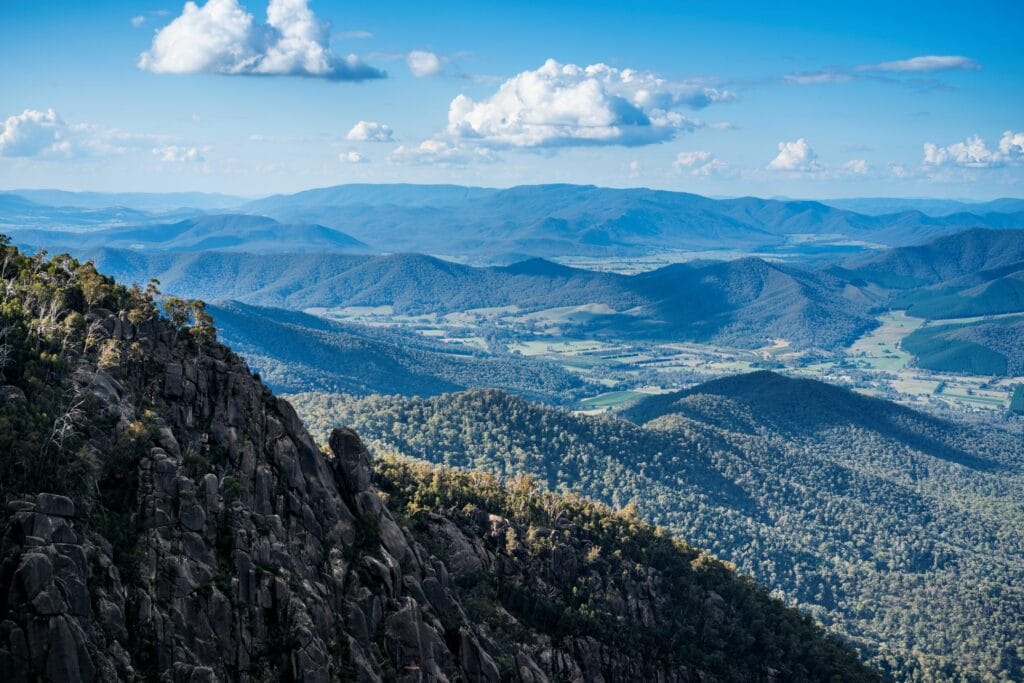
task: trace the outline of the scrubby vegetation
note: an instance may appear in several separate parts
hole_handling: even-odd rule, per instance
[[[44,250],[28,257],[10,245],[7,237],[0,235],[0,454],[0,503],[5,503],[12,495],[44,491],[73,495],[95,484],[95,458],[81,438],[82,425],[106,420],[96,413],[95,378],[75,377],[80,363],[88,359],[113,377],[123,377],[131,367],[145,362],[142,344],[114,338],[110,327],[110,312],[117,312],[125,322],[137,325],[158,317],[162,310],[176,335],[183,334],[195,344],[209,343],[217,334],[202,302],[170,297],[160,304],[158,282],[152,280],[145,289],[135,285],[126,288],[98,272],[91,262],[82,263],[65,254],[49,258]]]
[[[643,652],[647,667],[692,665],[722,680],[733,680],[767,665],[788,680],[880,680],[877,674],[864,668],[853,654],[823,632],[811,619],[789,610],[750,579],[738,577],[730,567],[679,540],[665,530],[643,522],[632,504],[617,511],[575,495],[558,495],[544,492],[529,475],[509,478],[505,483],[490,475],[435,466],[405,458],[385,456],[376,462],[377,480],[390,506],[441,559],[454,559],[455,552],[438,532],[437,514],[445,516],[472,538],[489,525],[490,533],[483,536],[485,548],[496,556],[492,570],[460,575],[460,589],[475,620],[491,625],[496,638],[511,658],[515,651],[513,643],[524,636],[508,628],[547,634],[557,642],[569,638],[593,638],[615,652]],[[642,623],[624,629],[623,609],[646,614]],[[654,585],[661,600],[649,601]]]
[[[427,399],[376,396],[364,398],[304,394],[291,399],[315,432],[346,423],[367,436],[378,453],[396,452],[444,465],[485,470],[504,478],[528,472],[549,490],[574,491],[621,509],[633,503],[640,515],[730,561],[866,650],[871,660],[896,679],[1017,678],[1024,672],[1024,573],[1024,507],[1024,444],[1012,434],[961,427],[817,382],[789,380],[768,372],[714,382],[683,393],[651,398],[627,413],[641,425],[610,417],[585,417],[535,404],[495,391],[475,391]]]

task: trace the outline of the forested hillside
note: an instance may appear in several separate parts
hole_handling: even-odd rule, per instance
[[[612,311],[566,331],[575,334],[717,342],[746,347],[761,347],[782,336],[796,347],[833,347],[849,342],[876,324],[870,314],[873,301],[832,274],[803,271],[752,258],[723,262],[679,264],[631,276],[571,268],[537,259],[502,267],[476,268],[421,255],[368,256],[297,254],[286,257],[232,253],[168,254],[86,249],[80,253],[94,258],[98,266],[129,282],[156,277],[166,291],[207,300],[232,299],[252,304],[299,310],[315,307],[390,306],[396,314],[442,313],[472,309],[515,306],[526,312],[596,303]]]
[[[11,681],[415,680],[532,681],[585,680],[880,680],[853,651],[728,567],[636,518],[580,499],[542,494],[522,478],[505,490],[492,479],[386,460],[373,484],[370,455],[352,430],[334,430],[319,450],[288,403],[274,396],[232,351],[219,343],[201,302],[156,298],[156,289],[125,288],[69,257],[29,258],[0,243],[0,527],[0,672]]]
[[[1024,316],[1012,316],[1004,318],[994,318],[957,324],[932,325],[919,329],[903,340],[902,348],[915,355],[916,366],[946,372],[1002,376],[1024,376]]]
[[[1024,672],[1024,533],[1024,444],[1014,434],[963,427],[813,381],[790,380],[769,372],[724,379],[680,393],[648,399],[627,414],[640,424],[614,418],[577,416],[493,391],[475,391],[429,399],[300,395],[291,398],[300,414],[321,435],[333,425],[348,424],[362,431],[377,452],[396,452],[433,462],[485,470],[504,477],[528,471],[549,489],[576,491],[621,508],[633,503],[639,514],[709,548],[717,556],[731,561],[864,648],[872,661],[896,678],[1019,678]]]
[[[978,229],[943,237],[918,246],[891,249],[873,256],[854,259],[843,268],[834,268],[833,272],[857,285],[873,285],[889,291],[889,307],[904,310],[916,317],[938,319],[1024,312],[1024,230],[982,230]]]
[[[577,397],[584,389],[584,380],[557,365],[527,358],[496,355],[483,350],[471,352],[455,349],[417,334],[356,325],[346,325],[298,312],[251,306],[235,302],[220,302],[207,308],[214,319],[222,340],[244,356],[250,366],[277,392],[322,391],[365,394],[386,392],[426,396],[477,386],[504,388],[523,395],[557,403]]]

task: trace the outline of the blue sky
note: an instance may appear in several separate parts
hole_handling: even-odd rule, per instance
[[[321,0],[201,0],[186,12],[182,3],[76,2],[6,3],[0,28],[0,186],[108,190],[202,190],[254,195],[348,182],[449,182],[495,186],[546,182],[655,187],[714,195],[995,197],[1024,195],[1024,50],[1019,49],[1024,2],[922,3],[792,3],[770,8],[759,2],[344,3]]]

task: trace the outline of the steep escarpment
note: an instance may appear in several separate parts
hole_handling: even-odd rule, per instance
[[[855,680],[875,678],[847,649],[726,567],[636,520],[520,487],[506,495],[496,482],[477,482],[385,466],[375,480],[368,452],[352,430],[335,429],[321,451],[288,403],[275,397],[232,351],[217,343],[201,303],[168,300],[165,318],[157,315],[153,290],[126,289],[69,258],[29,259],[0,244],[0,372],[0,477],[4,534],[0,554],[0,668],[8,680],[331,681],[664,680],[814,680],[833,674]]]

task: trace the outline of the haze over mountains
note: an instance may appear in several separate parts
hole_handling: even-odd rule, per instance
[[[526,257],[636,255],[668,250],[742,249],[794,254],[813,250],[849,250],[870,245],[901,246],[967,228],[1024,228],[1024,207],[1011,199],[928,215],[917,210],[901,210],[879,215],[851,211],[814,201],[786,201],[754,198],[714,199],[692,194],[642,189],[617,189],[572,185],[542,185],[495,189],[439,185],[343,185],[245,202],[221,195],[104,195],[38,191],[0,195],[0,223],[10,229],[45,227],[44,222],[64,227],[101,226],[105,216],[110,225],[168,222],[159,214],[177,210],[179,219],[223,210],[277,219],[280,223],[324,226],[347,234],[379,252],[421,252],[504,264]],[[159,239],[153,244],[139,243],[139,248],[161,249]],[[78,214],[69,207],[80,201]]]
[[[159,278],[165,291],[212,301],[233,300],[257,306],[293,310],[388,306],[397,315],[419,315],[515,306],[522,314],[557,310],[562,330],[580,336],[694,341],[757,349],[783,339],[794,348],[834,349],[849,343],[874,326],[876,313],[892,307],[926,319],[1024,312],[1024,230],[1024,214],[991,211],[1020,209],[1015,199],[968,206],[978,213],[965,213],[952,204],[932,207],[942,215],[930,217],[894,202],[899,213],[868,215],[813,202],[747,198],[720,200],[681,193],[565,185],[527,186],[502,190],[444,185],[344,185],[246,202],[218,194],[110,195],[37,191],[0,195],[0,215],[22,227],[11,231],[16,243],[95,259],[100,268],[127,282]],[[926,368],[1005,374],[1015,368],[1012,324],[920,334],[911,341]],[[711,248],[809,255],[832,252],[832,267],[789,266],[753,258],[676,264],[629,276],[567,267],[529,254],[584,256],[606,253],[647,255],[661,249]],[[372,255],[372,251],[407,251],[456,253],[473,260],[516,261],[508,266],[473,267],[418,254]],[[937,233],[927,244],[865,251],[865,245],[912,242]],[[944,235],[952,229],[979,225],[993,226]],[[136,208],[99,208],[116,200]],[[233,213],[205,213],[234,203]],[[309,389],[318,385],[285,383],[278,386]],[[76,201],[86,206],[78,210],[57,203]],[[431,384],[437,390],[456,388],[443,382]],[[357,391],[359,387],[342,382],[336,388]],[[865,206],[887,207],[875,200],[863,200]],[[187,201],[202,209],[174,208]]]
[[[49,230],[24,230],[17,233],[19,243],[30,246],[56,248],[67,247],[75,251],[92,248],[124,248],[138,251],[167,252],[218,250],[243,251],[249,253],[281,253],[284,248],[290,253],[366,252],[370,250],[367,245],[344,233],[320,225],[306,224],[283,224],[270,218],[240,214],[216,214],[190,218],[172,223],[158,223],[129,227],[119,227],[72,233]]]
[[[783,250],[795,236],[814,235],[894,246],[912,243],[941,234],[972,227],[1024,227],[1024,207],[1011,204],[1012,213],[959,213],[931,217],[913,209],[879,216],[860,214],[812,201],[780,201],[755,198],[713,199],[692,194],[640,189],[615,189],[570,185],[518,186],[503,190],[436,188],[437,199],[426,198],[423,186],[399,186],[386,193],[331,188],[254,201],[244,208],[286,221],[319,223],[345,231],[373,245],[374,239],[390,245],[390,250],[481,256],[549,256],[569,254],[588,255],[642,253],[655,249],[710,249],[733,248]]]
[[[872,198],[859,198],[825,199],[820,202],[836,208],[872,215],[882,215],[910,211],[918,211],[930,216],[945,216],[961,213],[970,213],[981,215],[992,213],[1016,213],[1024,211],[1024,199],[1012,198],[1004,198],[987,201],[968,201],[948,199],[924,198]]]

